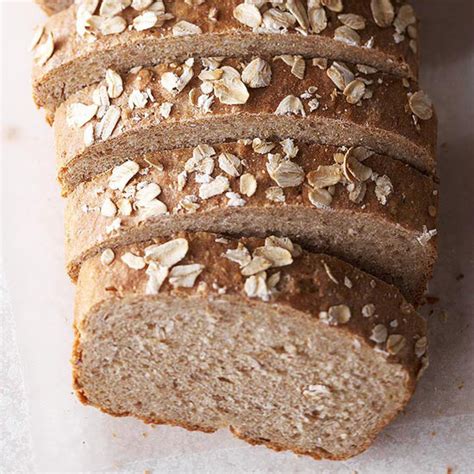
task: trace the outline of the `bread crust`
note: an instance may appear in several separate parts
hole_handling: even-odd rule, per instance
[[[193,67],[194,77],[178,95],[174,96],[163,88],[160,82],[163,73],[174,70],[170,66],[162,65],[123,76],[124,91],[118,98],[110,100],[121,112],[121,117],[111,136],[103,140],[98,138],[88,147],[84,141],[84,128],[74,128],[68,125],[67,114],[73,104],[80,103],[90,105],[95,87],[86,88],[70,97],[56,112],[54,126],[60,180],[65,194],[69,193],[77,184],[128,159],[150,152],[214,142],[234,141],[238,139],[258,136],[262,138],[292,138],[307,142],[354,146],[363,145],[376,151],[408,163],[426,173],[435,173],[435,150],[437,127],[436,116],[415,126],[408,104],[408,94],[417,90],[413,83],[408,89],[400,78],[377,73],[368,75],[374,95],[359,106],[349,104],[342,93],[335,93],[336,87],[325,71],[307,63],[305,76],[302,80],[290,73],[290,67],[280,60],[271,61],[272,79],[269,86],[249,90],[249,97],[244,105],[226,105],[215,99],[209,114],[190,103],[189,93],[199,92],[202,81],[198,77],[202,66],[196,61]],[[276,114],[277,107],[290,93],[295,96],[302,95],[316,85],[319,104],[317,110],[309,111],[309,100],[302,100],[306,116]],[[139,88],[150,92],[154,99],[141,108],[131,110],[128,103],[130,94]],[[225,59],[222,64],[241,69],[244,60]],[[170,117],[164,119],[159,107],[164,103],[172,104]],[[100,122],[94,117],[86,126]]]
[[[404,77],[416,78],[418,71],[418,59],[416,39],[411,40],[406,36],[400,36],[401,41],[397,43],[394,38],[395,28],[382,28],[376,25],[371,12],[369,0],[345,0],[343,12],[361,15],[366,19],[366,28],[357,32],[361,37],[361,44],[372,43],[372,47],[354,46],[333,39],[335,29],[343,25],[337,18],[338,14],[327,9],[328,27],[320,34],[301,35],[291,28],[287,33],[253,33],[252,29],[235,20],[232,13],[241,0],[207,0],[202,6],[191,6],[182,1],[174,2],[166,1],[166,11],[174,15],[174,19],[165,22],[164,26],[144,31],[126,30],[120,34],[100,36],[94,43],[82,38],[76,33],[75,23],[76,13],[75,5],[49,18],[46,23],[46,31],[53,33],[55,40],[55,52],[43,67],[36,65],[33,70],[33,90],[36,104],[53,112],[64,99],[79,89],[102,79],[108,66],[124,73],[134,66],[150,65],[165,61],[180,61],[192,56],[241,56],[249,51],[268,56],[283,54],[301,54],[307,57],[326,57],[350,62],[367,64]],[[201,27],[202,34],[191,36],[173,36],[172,27],[182,19]],[[130,23],[138,13],[129,8],[121,14]],[[213,8],[217,9],[217,21],[211,21],[208,17]]]
[[[436,228],[437,190],[432,180],[405,164],[376,154],[363,161],[378,176],[388,176],[394,190],[388,197],[385,205],[380,202],[375,193],[375,183],[371,182],[362,203],[356,204],[349,199],[349,194],[342,184],[338,184],[329,209],[317,209],[307,198],[311,189],[307,182],[291,188],[284,188],[285,202],[279,203],[271,201],[266,197],[266,190],[276,185],[265,168],[265,155],[254,152],[251,144],[231,143],[215,146],[216,158],[222,153],[230,153],[242,160],[246,165],[242,172],[257,177],[257,192],[251,197],[242,196],[247,203],[242,207],[229,207],[225,192],[206,201],[197,199],[200,207],[190,215],[180,208],[180,203],[188,196],[199,196],[199,187],[192,174],[188,175],[185,187],[180,191],[177,185],[178,175],[184,171],[186,161],[192,156],[192,149],[182,149],[150,155],[140,161],[142,175],[137,174],[130,184],[157,183],[161,189],[160,199],[167,207],[169,215],[142,218],[139,211],[132,211],[131,216],[116,215],[108,217],[102,215],[100,210],[106,198],[117,204],[122,200],[122,192],[109,189],[110,173],[105,173],[88,182],[80,184],[69,197],[65,212],[65,231],[66,261],[69,274],[75,281],[82,261],[108,247],[114,247],[155,235],[166,235],[178,230],[224,231],[232,233],[228,222],[233,216],[254,216],[254,220],[242,217],[245,222],[256,222],[257,216],[268,215],[266,228],[250,225],[246,233],[252,235],[275,233],[282,222],[294,222],[295,211],[307,213],[306,226],[310,227],[312,221],[322,222],[324,215],[338,213],[345,221],[353,222],[354,233],[346,236],[345,240],[360,239],[354,231],[362,220],[393,229],[393,235],[403,235],[402,240],[410,240],[417,251],[423,249],[417,239],[423,232],[424,226],[428,229]],[[418,301],[425,289],[436,257],[437,238],[432,239],[423,247],[428,264],[416,285],[407,277],[405,282],[387,268],[384,274],[380,274],[381,268],[367,267],[368,262],[359,257],[358,261],[351,260],[350,252],[344,254],[332,239],[309,240],[306,232],[294,223],[294,235],[284,233],[304,245],[334,254],[401,287],[411,301]],[[299,152],[293,161],[303,168],[305,175],[321,166],[334,165],[334,154],[341,150],[330,146],[298,144]],[[240,178],[227,175],[216,165],[214,175],[224,174],[230,182],[229,191],[239,193]],[[117,216],[121,219],[121,226],[109,235],[106,229]],[[378,237],[367,230],[363,237],[372,241]],[[271,153],[282,153],[282,147],[276,143]],[[212,219],[208,224],[195,224],[198,219]],[[150,166],[149,162],[159,163],[163,170]],[[412,269],[408,264],[403,272],[411,275]],[[387,244],[387,251],[391,254],[392,244]],[[322,249],[322,240],[328,240]]]
[[[319,311],[326,310],[330,305],[345,303],[351,307],[352,316],[347,324],[339,325],[336,329],[351,335],[361,343],[376,348],[376,344],[369,338],[375,324],[385,324],[389,329],[389,333],[402,334],[407,342],[403,350],[395,356],[387,354],[387,364],[401,364],[406,372],[407,395],[403,405],[408,401],[414,391],[417,375],[422,367],[421,359],[414,354],[415,341],[426,334],[426,323],[403,298],[397,289],[370,276],[351,266],[332,257],[305,252],[289,266],[281,268],[283,285],[267,304],[283,308],[287,307],[311,315],[317,325]],[[243,290],[243,278],[238,270],[238,266],[221,255],[227,248],[236,248],[236,241],[224,244],[215,241],[215,234],[177,234],[189,241],[189,253],[182,263],[201,263],[206,267],[193,288],[174,289],[165,282],[158,296],[145,296],[146,276],[144,270],[131,270],[120,259],[124,253],[130,251],[137,255],[143,251],[144,245],[133,245],[118,249],[114,262],[106,268],[97,256],[89,259],[82,267],[79,279],[75,310],[75,327],[76,335],[72,359],[75,389],[82,403],[89,404],[87,389],[81,382],[82,334],[87,331],[88,320],[105,305],[112,306],[119,301],[125,304],[139,298],[154,298],[158,301],[163,295],[178,298],[198,296],[204,299],[222,297],[217,288],[226,288],[225,298],[238,298],[252,305],[254,300],[250,299]],[[232,433],[252,444],[263,444],[275,450],[292,450],[299,454],[309,455],[317,459],[345,459],[355,454],[336,456],[323,450],[312,452],[301,452],[291,446],[281,446],[270,441],[249,438],[230,427]],[[190,426],[176,420],[144,419],[146,423],[176,425],[191,430],[213,432],[200,426]],[[360,453],[369,446],[377,434],[398,413],[394,413],[389,419],[381,421],[360,450]],[[332,276],[341,281],[345,275],[355,284],[351,290],[342,284],[335,284],[325,269],[324,264],[330,268]],[[375,304],[377,316],[368,318],[362,316],[361,307],[369,303]],[[239,240],[251,250],[263,244],[261,239],[248,238]],[[112,413],[99,406],[105,412],[118,416],[134,416],[134,413]],[[156,239],[156,243],[163,243],[168,239]],[[392,330],[393,324],[397,320],[397,328]]]

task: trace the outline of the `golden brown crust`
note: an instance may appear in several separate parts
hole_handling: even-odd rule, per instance
[[[347,324],[339,325],[336,329],[349,333],[362,344],[384,349],[370,340],[370,335],[375,324],[385,324],[391,334],[396,332],[407,340],[404,349],[395,356],[387,356],[387,362],[401,364],[408,373],[406,396],[403,405],[408,401],[414,391],[416,375],[421,367],[420,359],[414,354],[414,343],[425,334],[425,323],[407,303],[396,289],[334,258],[305,252],[289,266],[278,268],[282,273],[280,290],[267,304],[283,307],[287,306],[312,316],[317,325],[319,312],[335,304],[346,304],[351,308],[352,316]],[[252,306],[253,302],[243,291],[243,278],[238,270],[238,266],[221,255],[228,249],[236,247],[236,241],[218,244],[212,234],[178,234],[187,238],[190,246],[188,256],[181,263],[200,263],[206,266],[192,289],[173,289],[166,283],[158,296],[144,296],[145,270],[131,270],[120,259],[124,253],[130,251],[139,256],[143,251],[144,245],[135,245],[126,247],[117,252],[114,262],[109,266],[102,265],[98,257],[88,260],[81,270],[76,301],[76,316],[75,320],[76,336],[73,354],[74,384],[79,397],[83,403],[90,403],[80,381],[81,349],[81,332],[95,312],[119,302],[127,304],[137,298],[156,298],[158,302],[160,295],[171,295],[176,298],[198,296],[205,298],[221,298],[218,288],[226,288],[225,298],[237,297]],[[269,440],[251,438],[231,427],[233,434],[252,444],[263,444],[275,450],[290,450],[316,458],[341,459],[352,456],[337,456],[319,449],[310,452],[276,444]],[[176,425],[192,430],[212,432],[209,428],[189,425],[176,420],[153,419],[144,419],[147,423]],[[393,413],[388,419],[382,420],[369,434],[360,452],[366,450],[377,434],[398,413]],[[362,316],[362,306],[375,303],[376,315],[367,318]],[[260,239],[240,239],[251,250],[263,244]],[[333,281],[334,277],[341,281],[346,276],[353,284],[352,290]],[[101,410],[113,415],[122,416],[135,415],[131,413],[111,413],[99,406]],[[158,239],[156,243],[163,243],[165,239]],[[327,271],[329,267],[332,278]]]
[[[163,74],[172,68],[164,65],[124,76],[124,93],[110,102],[121,110],[121,117],[111,136],[104,140],[98,138],[88,147],[84,141],[84,128],[74,128],[68,125],[67,114],[73,103],[92,104],[92,94],[96,87],[85,88],[71,97],[57,110],[54,122],[60,180],[66,193],[70,192],[79,182],[90,179],[93,175],[123,161],[148,152],[196,145],[206,141],[230,141],[251,136],[292,138],[304,141],[340,145],[363,145],[408,163],[425,172],[433,173],[435,169],[436,116],[415,126],[408,102],[408,94],[416,90],[413,84],[407,89],[400,78],[377,73],[365,76],[371,83],[372,97],[362,101],[360,106],[349,104],[342,93],[337,93],[334,84],[325,71],[307,62],[305,77],[301,80],[292,74],[289,67],[279,59],[271,62],[272,80],[268,87],[249,89],[249,99],[243,105],[225,105],[215,98],[209,114],[190,103],[188,95],[193,89],[199,93],[202,82],[198,77],[201,67],[197,60],[193,66],[194,76],[182,92],[175,96],[166,91],[159,81]],[[275,113],[281,101],[289,95],[300,96],[316,85],[319,104],[317,110],[309,111],[310,99],[303,99],[306,117],[295,115],[279,115]],[[150,91],[154,101],[148,101],[145,107],[131,110],[128,104],[130,94],[139,88]],[[170,117],[163,119],[159,107],[165,102],[172,105]],[[222,63],[242,70],[242,62],[230,59]],[[95,117],[87,125],[99,123]]]
[[[433,181],[404,163],[374,154],[363,162],[378,176],[387,176],[394,187],[384,206],[375,193],[375,182],[370,182],[365,196],[361,203],[357,204],[349,199],[349,194],[342,184],[337,185],[330,208],[326,210],[317,209],[307,198],[311,187],[307,184],[284,189],[285,203],[271,202],[266,196],[267,189],[277,185],[270,177],[265,167],[266,157],[253,151],[252,144],[237,143],[215,146],[216,157],[224,152],[234,154],[245,163],[244,172],[256,177],[257,187],[255,194],[250,197],[240,195],[247,203],[242,207],[230,207],[225,193],[206,200],[198,199],[200,185],[196,183],[194,173],[189,173],[185,187],[180,192],[177,185],[178,175],[184,171],[185,163],[192,155],[192,149],[183,149],[154,154],[146,157],[149,162],[161,163],[163,171],[159,170],[142,160],[141,174],[137,174],[130,184],[156,183],[161,187],[160,201],[165,204],[170,214],[144,218],[135,210],[128,216],[118,214],[108,217],[101,214],[101,207],[108,198],[117,206],[122,198],[122,192],[109,189],[110,173],[105,173],[88,182],[80,184],[69,197],[65,213],[66,261],[71,278],[76,279],[82,261],[106,248],[137,241],[147,228],[154,229],[151,235],[165,235],[175,230],[195,229],[210,231],[224,231],[221,223],[234,216],[259,216],[266,212],[274,233],[283,221],[293,222],[294,212],[308,212],[307,226],[313,219],[321,222],[321,215],[338,212],[346,220],[354,220],[354,224],[362,219],[384,226],[393,227],[393,236],[403,234],[403,240],[411,239],[418,253],[422,249],[416,238],[423,234],[424,225],[428,230],[436,227],[437,192]],[[300,151],[294,160],[306,173],[317,169],[319,165],[334,165],[334,154],[341,150],[331,146],[297,144]],[[356,262],[336,251],[336,243],[329,239],[327,251],[331,251],[366,270],[386,278],[390,276],[389,270],[383,276],[373,268],[367,268],[360,260]],[[200,207],[191,215],[179,207],[186,196],[195,196]],[[308,246],[321,247],[321,242],[312,242],[306,233],[300,234],[299,226],[293,224],[295,236],[284,233]],[[240,178],[227,175],[216,164],[214,175],[224,174],[230,182],[229,191],[240,193]],[[425,274],[420,279],[420,288],[412,288],[411,300],[415,300],[424,292],[431,270],[425,267]],[[424,247],[430,267],[434,261],[436,254],[436,237]],[[105,230],[118,217],[122,221],[118,231],[109,233]],[[212,218],[207,227],[196,227],[196,218]],[[255,235],[266,232],[258,226],[249,226],[248,233]],[[382,237],[366,232],[362,237],[370,241]],[[282,147],[276,143],[271,153],[282,153]],[[393,280],[400,284],[399,277],[392,275]],[[130,202],[133,208],[136,202],[131,197]],[[252,221],[247,217],[241,217],[246,222]]]
[[[182,60],[190,56],[240,56],[250,51],[268,55],[287,54],[302,54],[308,57],[327,57],[355,63],[363,63],[406,77],[416,77],[418,58],[416,51],[416,39],[411,40],[407,35],[399,35],[396,42],[395,27],[382,28],[376,25],[371,12],[369,0],[345,0],[343,13],[352,13],[364,16],[367,26],[358,32],[361,38],[361,46],[353,46],[333,39],[335,29],[343,25],[338,19],[338,14],[327,9],[329,19],[328,26],[321,34],[302,35],[292,30],[285,34],[252,33],[250,28],[238,22],[232,15],[234,9],[242,0],[207,0],[202,6],[189,6],[184,1],[172,2],[166,1],[166,10],[176,18],[165,22],[164,26],[141,32],[127,30],[119,34],[99,37],[98,41],[90,42],[76,34],[75,21],[76,6],[72,6],[48,19],[45,31],[53,33],[55,40],[55,52],[44,66],[36,66],[33,72],[34,96],[38,105],[54,111],[59,104],[72,93],[103,78],[106,69],[111,66],[122,73],[137,65],[149,65],[168,60]],[[188,37],[172,36],[171,28],[180,20],[186,20],[200,27],[204,34]],[[130,7],[122,14],[130,23],[137,14]],[[209,12],[217,8],[216,21],[208,20]]]

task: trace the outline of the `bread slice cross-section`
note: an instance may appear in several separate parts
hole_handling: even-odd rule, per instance
[[[217,59],[190,60],[180,65],[161,65],[154,68],[137,69],[122,77],[111,70],[107,80],[97,86],[84,89],[70,97],[56,112],[54,126],[59,164],[59,177],[67,193],[79,183],[128,159],[150,152],[209,143],[219,143],[250,137],[277,139],[289,137],[307,142],[336,145],[363,146],[408,163],[426,173],[435,173],[436,120],[429,98],[413,84],[404,79],[363,69],[350,68],[342,63],[317,63],[301,60],[305,70],[297,72],[292,67],[299,59],[284,57],[268,62],[260,58],[251,60]]]
[[[151,154],[136,161],[130,160],[108,172],[80,185],[70,194],[65,214],[66,258],[69,273],[75,279],[83,261],[106,248],[141,241],[182,230],[226,233],[230,235],[265,236],[275,234],[287,236],[310,248],[335,255],[399,287],[409,300],[417,302],[424,293],[436,256],[436,226],[437,190],[432,180],[405,164],[372,153],[365,149],[302,144],[289,139],[276,143],[255,139],[213,146],[201,145],[193,149],[183,149]]]
[[[239,57],[250,53],[266,57],[285,54],[321,57],[363,64],[404,77],[416,78],[418,61],[416,31],[417,23],[413,8],[408,5],[393,8],[393,15],[385,17],[386,26],[376,22],[368,0],[345,0],[326,5],[310,6],[310,13],[305,2],[281,2],[276,9],[268,2],[260,2],[263,6],[247,5],[241,0],[208,0],[204,2],[168,1],[157,1],[143,9],[147,1],[108,1],[102,2],[82,2],[50,18],[46,23],[43,36],[38,41],[38,47],[52,40],[49,56],[37,55],[37,64],[33,72],[34,97],[38,105],[54,111],[62,101],[77,90],[101,80],[108,67],[122,73],[135,66],[148,66],[165,61],[182,61],[190,57],[230,56]]]
[[[262,444],[275,449],[288,449],[317,458],[346,459],[365,450],[381,429],[403,409],[413,393],[417,376],[426,364],[425,323],[396,289],[332,257],[304,252],[287,239],[247,239],[231,241],[208,234],[193,234],[127,247],[92,258],[83,265],[79,278],[76,305],[76,339],[73,358],[75,387],[81,400],[116,416],[135,416],[151,423],[165,423],[208,432],[227,427],[237,436],[253,444]]]

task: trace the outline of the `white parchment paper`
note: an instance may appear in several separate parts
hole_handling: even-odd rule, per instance
[[[34,107],[30,97],[30,56],[27,51],[33,27],[44,18],[38,8],[30,3],[1,2],[2,106],[1,162],[2,166],[1,195],[3,264],[0,285],[1,338],[0,381],[0,472],[129,472],[266,473],[281,472],[310,473],[446,473],[449,467],[456,473],[474,471],[474,410],[473,289],[473,249],[474,101],[474,42],[472,26],[474,1],[470,0],[419,0],[418,6],[423,22],[423,84],[437,105],[440,122],[439,172],[442,180],[440,231],[440,260],[430,291],[439,301],[426,308],[431,332],[431,365],[406,412],[384,431],[369,451],[348,462],[318,462],[288,453],[276,453],[261,447],[250,447],[224,431],[211,435],[187,432],[179,428],[146,426],[133,419],[114,419],[79,403],[72,392],[69,362],[72,338],[73,287],[64,274],[62,213],[63,205],[56,182],[52,131]]]

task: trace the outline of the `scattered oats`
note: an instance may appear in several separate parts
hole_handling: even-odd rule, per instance
[[[128,100],[128,105],[131,110],[136,109],[143,108],[146,106],[148,99],[148,95],[144,92],[142,92],[136,89],[134,89],[130,94]]]
[[[140,256],[135,255],[130,252],[126,252],[125,254],[121,256],[121,260],[130,268],[135,270],[139,270],[144,268],[146,264],[144,258]]]
[[[114,260],[115,258],[115,254],[112,249],[108,248],[102,252],[100,259],[102,265],[107,266],[111,264]]]
[[[344,175],[349,182],[364,182],[370,179],[373,175],[372,169],[364,165],[358,161],[353,152],[351,147],[345,154],[342,169]],[[381,186],[387,183],[382,182]]]
[[[53,54],[55,47],[54,38],[52,32],[46,33],[46,38],[43,42],[38,44],[35,46],[34,59],[40,66],[43,66],[49,59]],[[44,36],[44,32],[41,36],[42,37]]]
[[[183,238],[178,238],[169,241],[163,244],[154,244],[145,248],[144,250],[145,256],[145,260],[147,263],[152,262],[164,267],[171,267],[181,261],[186,255],[189,249],[189,245],[187,240]]]
[[[182,172],[178,174],[177,179],[177,187],[178,191],[183,191],[187,183],[187,173],[186,171],[182,171]]]
[[[126,8],[130,6],[131,2],[130,0],[102,0],[99,11],[100,16],[109,17],[113,17],[122,12]]]
[[[312,2],[316,5],[308,5],[308,14],[309,22],[311,27],[311,31],[316,34],[319,34],[326,29],[328,23],[325,9],[319,6],[317,2]]]
[[[346,276],[344,278],[344,284],[347,288],[351,289],[353,286],[353,284],[351,280]]]
[[[157,197],[161,194],[161,190],[160,186],[156,183],[146,183],[141,187],[137,191],[135,197],[137,202],[136,203],[139,207],[145,203],[150,201]]]
[[[423,120],[428,120],[432,118],[433,114],[433,108],[431,99],[422,91],[418,91],[413,94],[408,94],[409,98],[409,105],[412,112],[419,118]]]
[[[282,147],[283,151],[285,155],[286,156],[290,158],[294,158],[298,155],[299,149],[297,145],[295,145],[294,140],[289,138],[286,138],[279,143]]]
[[[366,92],[366,87],[364,82],[359,79],[356,79],[349,83],[344,89],[343,93],[346,98],[347,102],[351,104],[357,104],[364,96]]]
[[[242,74],[242,81],[250,87],[253,88],[258,88],[267,87],[271,82],[272,72],[271,67],[268,62],[260,58],[257,58],[252,61],[243,69]]]
[[[335,277],[332,272],[330,268],[326,263],[327,262],[322,261],[323,266],[327,275],[331,281],[333,281],[335,284],[339,284],[339,282]]]
[[[294,244],[289,238],[285,237],[270,236],[265,239],[265,246],[270,247],[277,247],[282,248],[288,250],[293,257],[299,257],[302,253],[302,249],[298,244]]]
[[[251,261],[251,257],[250,253],[246,247],[240,242],[239,242],[236,249],[228,249],[224,255],[228,259],[235,263],[239,263],[240,267],[244,267],[248,265]]]
[[[179,203],[178,208],[183,210],[188,213],[195,213],[200,207],[200,206],[197,201],[198,201],[198,197],[194,195],[188,195],[181,199]]]
[[[367,187],[366,183],[362,182],[359,182],[355,183],[349,183],[347,187],[347,189],[349,192],[349,200],[355,203],[358,204],[362,203],[365,197],[367,191]]]
[[[369,282],[371,288],[374,289],[375,289],[377,285],[375,281],[376,280],[371,280],[370,283]]]
[[[227,177],[220,175],[208,183],[202,184],[199,189],[199,197],[204,200],[225,193],[229,188],[229,181]]]
[[[383,343],[387,340],[388,332],[386,327],[382,324],[377,324],[373,329],[371,333],[370,340],[371,340],[379,344]]]
[[[169,273],[169,268],[161,266],[154,262],[150,262],[145,272],[148,276],[148,279],[146,287],[145,294],[150,295],[154,295],[158,294],[161,288]]]
[[[382,205],[386,205],[388,196],[393,192],[393,186],[388,176],[384,175],[383,176],[377,177],[375,181],[376,186],[375,187],[375,193],[378,200]]]
[[[287,115],[291,114],[298,115],[305,117],[306,115],[303,104],[299,98],[293,95],[288,95],[281,101],[277,108],[275,112],[276,115]]]
[[[172,268],[169,274],[169,281],[171,285],[175,288],[179,287],[190,288],[194,286],[196,280],[205,268],[204,265],[198,264],[190,264],[186,265],[178,265]]]
[[[105,230],[107,234],[111,234],[111,233],[120,229],[121,225],[121,219],[116,217],[108,227],[107,225]]]
[[[267,280],[267,286],[269,290],[275,289],[281,278],[281,273],[279,272],[275,272],[277,273],[273,273]]]
[[[339,90],[344,91],[347,86],[354,80],[354,75],[346,65],[340,62],[334,61],[332,65],[328,68],[326,72],[328,76],[333,82]]]
[[[229,105],[234,105],[245,104],[250,96],[246,86],[242,81],[240,77],[240,73],[232,67],[228,66],[224,66],[220,69],[223,71],[223,75],[219,80],[213,81],[214,93],[221,103]]]
[[[165,72],[161,77],[160,81],[163,88],[172,94],[176,95],[180,93],[192,79],[194,74],[191,66],[185,63],[183,66],[183,70],[181,76],[179,76],[173,72]]]
[[[312,205],[319,209],[326,209],[330,207],[333,198],[331,194],[325,189],[313,189],[308,192],[308,197]]]
[[[423,246],[425,246],[433,237],[437,235],[437,231],[436,229],[428,230],[428,229],[425,224],[424,226],[423,224],[423,230],[420,236],[416,237],[418,242]]]
[[[117,213],[117,208],[113,201],[109,198],[107,196],[103,202],[101,208],[101,215],[102,215],[106,217],[114,217]]]
[[[398,11],[397,15],[393,23],[393,25],[398,33],[400,34],[404,33],[408,26],[416,24],[416,19],[415,12],[412,6],[408,4],[405,4],[400,7]]]
[[[245,173],[247,174],[243,174],[240,178],[239,189],[240,187],[240,193],[248,197],[250,197],[254,195],[256,191],[257,187],[257,181],[255,177],[251,174],[249,173]]]
[[[114,167],[112,171],[111,175],[109,179],[109,185],[110,189],[123,191],[125,187],[132,178],[138,173],[139,169],[139,165],[135,162],[131,160],[128,160],[121,165]]]
[[[256,275],[256,274],[264,271],[272,266],[272,262],[264,257],[258,256],[254,256],[250,262],[241,269],[242,276],[247,276]]]
[[[362,162],[374,155],[374,152],[362,146],[357,146],[359,147],[355,147],[351,148],[351,154],[357,161]]]
[[[390,322],[389,324],[391,328],[397,328],[398,326],[398,322],[396,319],[391,321]]]
[[[425,336],[418,339],[415,344],[415,355],[419,358],[420,358],[426,353],[427,349],[428,342],[426,337]]]
[[[107,69],[105,78],[107,86],[107,93],[110,98],[118,98],[122,94],[123,90],[123,82],[121,76],[117,73],[111,69]]]
[[[119,120],[121,115],[120,108],[112,104],[107,111],[98,125],[99,134],[102,140],[108,139],[112,134]]]
[[[292,68],[291,69],[291,73],[296,77],[302,80],[304,78],[306,66],[306,63],[304,58],[300,56],[295,56],[295,57]]]
[[[152,11],[146,11],[133,19],[133,28],[137,31],[142,31],[147,30],[152,28],[156,25],[158,21],[158,17],[156,13]]]
[[[341,0],[321,0],[321,4],[326,7],[330,10],[338,13],[342,11],[343,9],[343,1]]]
[[[202,32],[201,28],[194,24],[184,20],[181,20],[175,24],[172,28],[172,32],[174,36],[188,36],[192,35],[201,34]]]
[[[132,0],[131,7],[137,11],[142,11],[147,9],[153,2],[153,0]]]
[[[140,208],[139,206],[140,214],[140,219],[143,220],[160,215],[166,214],[168,211],[166,204],[161,201],[157,199],[152,199],[151,201],[145,202],[140,203]]]
[[[227,206],[230,207],[242,207],[246,205],[246,202],[238,193],[234,192],[228,192],[227,191],[226,196],[229,200],[228,199]]]
[[[66,119],[68,126],[72,128],[80,128],[92,119],[95,115],[97,113],[98,107],[96,104],[87,105],[80,103],[73,103],[68,106],[67,110]]]
[[[262,22],[262,16],[258,8],[254,5],[243,3],[235,7],[233,11],[233,16],[241,23],[251,28],[255,28],[259,27]]]
[[[356,66],[357,70],[363,74],[369,75],[374,74],[378,72],[376,68],[369,66],[361,64],[357,64]]]
[[[337,305],[329,307],[327,314],[327,320],[328,324],[333,325],[344,324],[348,323],[351,317],[351,311],[349,307],[344,304],[340,304],[342,305]]]
[[[349,27],[354,30],[363,30],[366,26],[365,18],[360,15],[354,14],[348,13],[350,14],[342,14],[338,15],[338,18],[341,23],[346,26]]]
[[[267,277],[266,272],[260,272],[259,274],[253,275],[246,279],[244,286],[244,290],[248,297],[252,298],[254,297],[258,297],[265,301],[268,301],[271,295],[271,293],[267,285]]]
[[[84,140],[84,144],[86,147],[91,145],[93,144],[95,139],[94,136],[94,126],[92,123],[88,123],[84,129],[83,140]]]
[[[261,154],[266,154],[270,152],[277,145],[274,143],[265,141],[259,138],[254,138],[252,142],[252,148],[254,152]]]
[[[429,359],[427,355],[426,355],[421,358],[421,367],[417,375],[417,379],[418,381],[425,372],[429,366]]]
[[[43,35],[45,30],[44,25],[37,25],[34,29],[32,39],[30,45],[30,51],[31,51],[37,46],[41,39]]]
[[[165,102],[161,104],[159,109],[160,113],[161,116],[165,119],[169,118],[172,110],[173,104],[169,102]]]
[[[98,27],[101,33],[106,36],[111,35],[122,33],[127,27],[127,23],[125,19],[118,16],[108,18],[100,18],[101,21],[99,22]]]
[[[271,178],[282,188],[299,186],[304,180],[304,170],[297,164],[285,158],[282,158],[280,154],[268,154],[268,160],[266,165],[267,171]]]
[[[218,162],[220,169],[232,177],[239,177],[242,171],[242,165],[240,159],[236,156],[230,153],[224,152],[218,156]]]
[[[428,207],[428,213],[430,216],[431,217],[436,217],[437,213],[437,207],[432,205],[431,205],[429,206]]]
[[[265,12],[262,17],[263,23],[263,31],[268,32],[280,33],[281,32],[285,33],[288,29],[294,26],[296,22],[296,18],[292,14],[288,12],[284,12],[276,8],[271,8]]]
[[[342,176],[340,166],[336,165],[319,165],[317,169],[312,171],[307,174],[307,178],[308,182],[313,188],[317,188],[319,189],[324,188],[338,184],[341,180]]]
[[[342,42],[350,46],[358,46],[361,44],[361,40],[360,36],[356,31],[351,28],[344,25],[339,27],[335,29],[334,40]]]
[[[286,7],[291,14],[295,17],[299,25],[302,29],[304,31],[308,30],[309,26],[309,22],[306,10],[306,7],[302,4],[301,0],[286,0]]]
[[[118,211],[120,215],[125,216],[130,216],[132,212],[132,207],[131,203],[129,199],[123,198],[118,203]]]
[[[328,59],[326,58],[313,58],[312,61],[312,65],[322,70],[326,70],[328,66]]]
[[[261,257],[270,262],[272,267],[280,267],[289,265],[293,263],[293,259],[291,254],[288,249],[277,246],[266,246],[256,248],[253,254],[255,258],[256,257]]]
[[[371,4],[370,4],[374,20],[377,25],[381,27],[387,27],[391,25],[394,19],[395,13],[391,0],[371,0]]]
[[[386,348],[389,353],[390,354],[395,355],[399,353],[404,348],[406,341],[405,337],[401,335],[395,334],[393,334],[388,337],[386,345]]]
[[[104,112],[105,114],[106,108],[100,106],[104,106],[106,107],[110,106],[110,98],[107,89],[106,85],[100,85],[93,91],[92,96],[92,100],[94,104],[98,105],[103,112],[101,116],[102,116]],[[99,115],[99,113],[96,114]]]
[[[309,111],[312,112],[318,109],[320,105],[319,100],[316,98],[312,98],[308,103]]]
[[[375,305],[373,304],[367,304],[362,307],[362,316],[368,318],[374,316],[375,312]]]
[[[276,202],[281,202],[279,203],[285,202],[285,196],[282,188],[278,187],[279,186],[275,186],[273,187],[269,187],[265,192],[266,198],[271,201]]]

